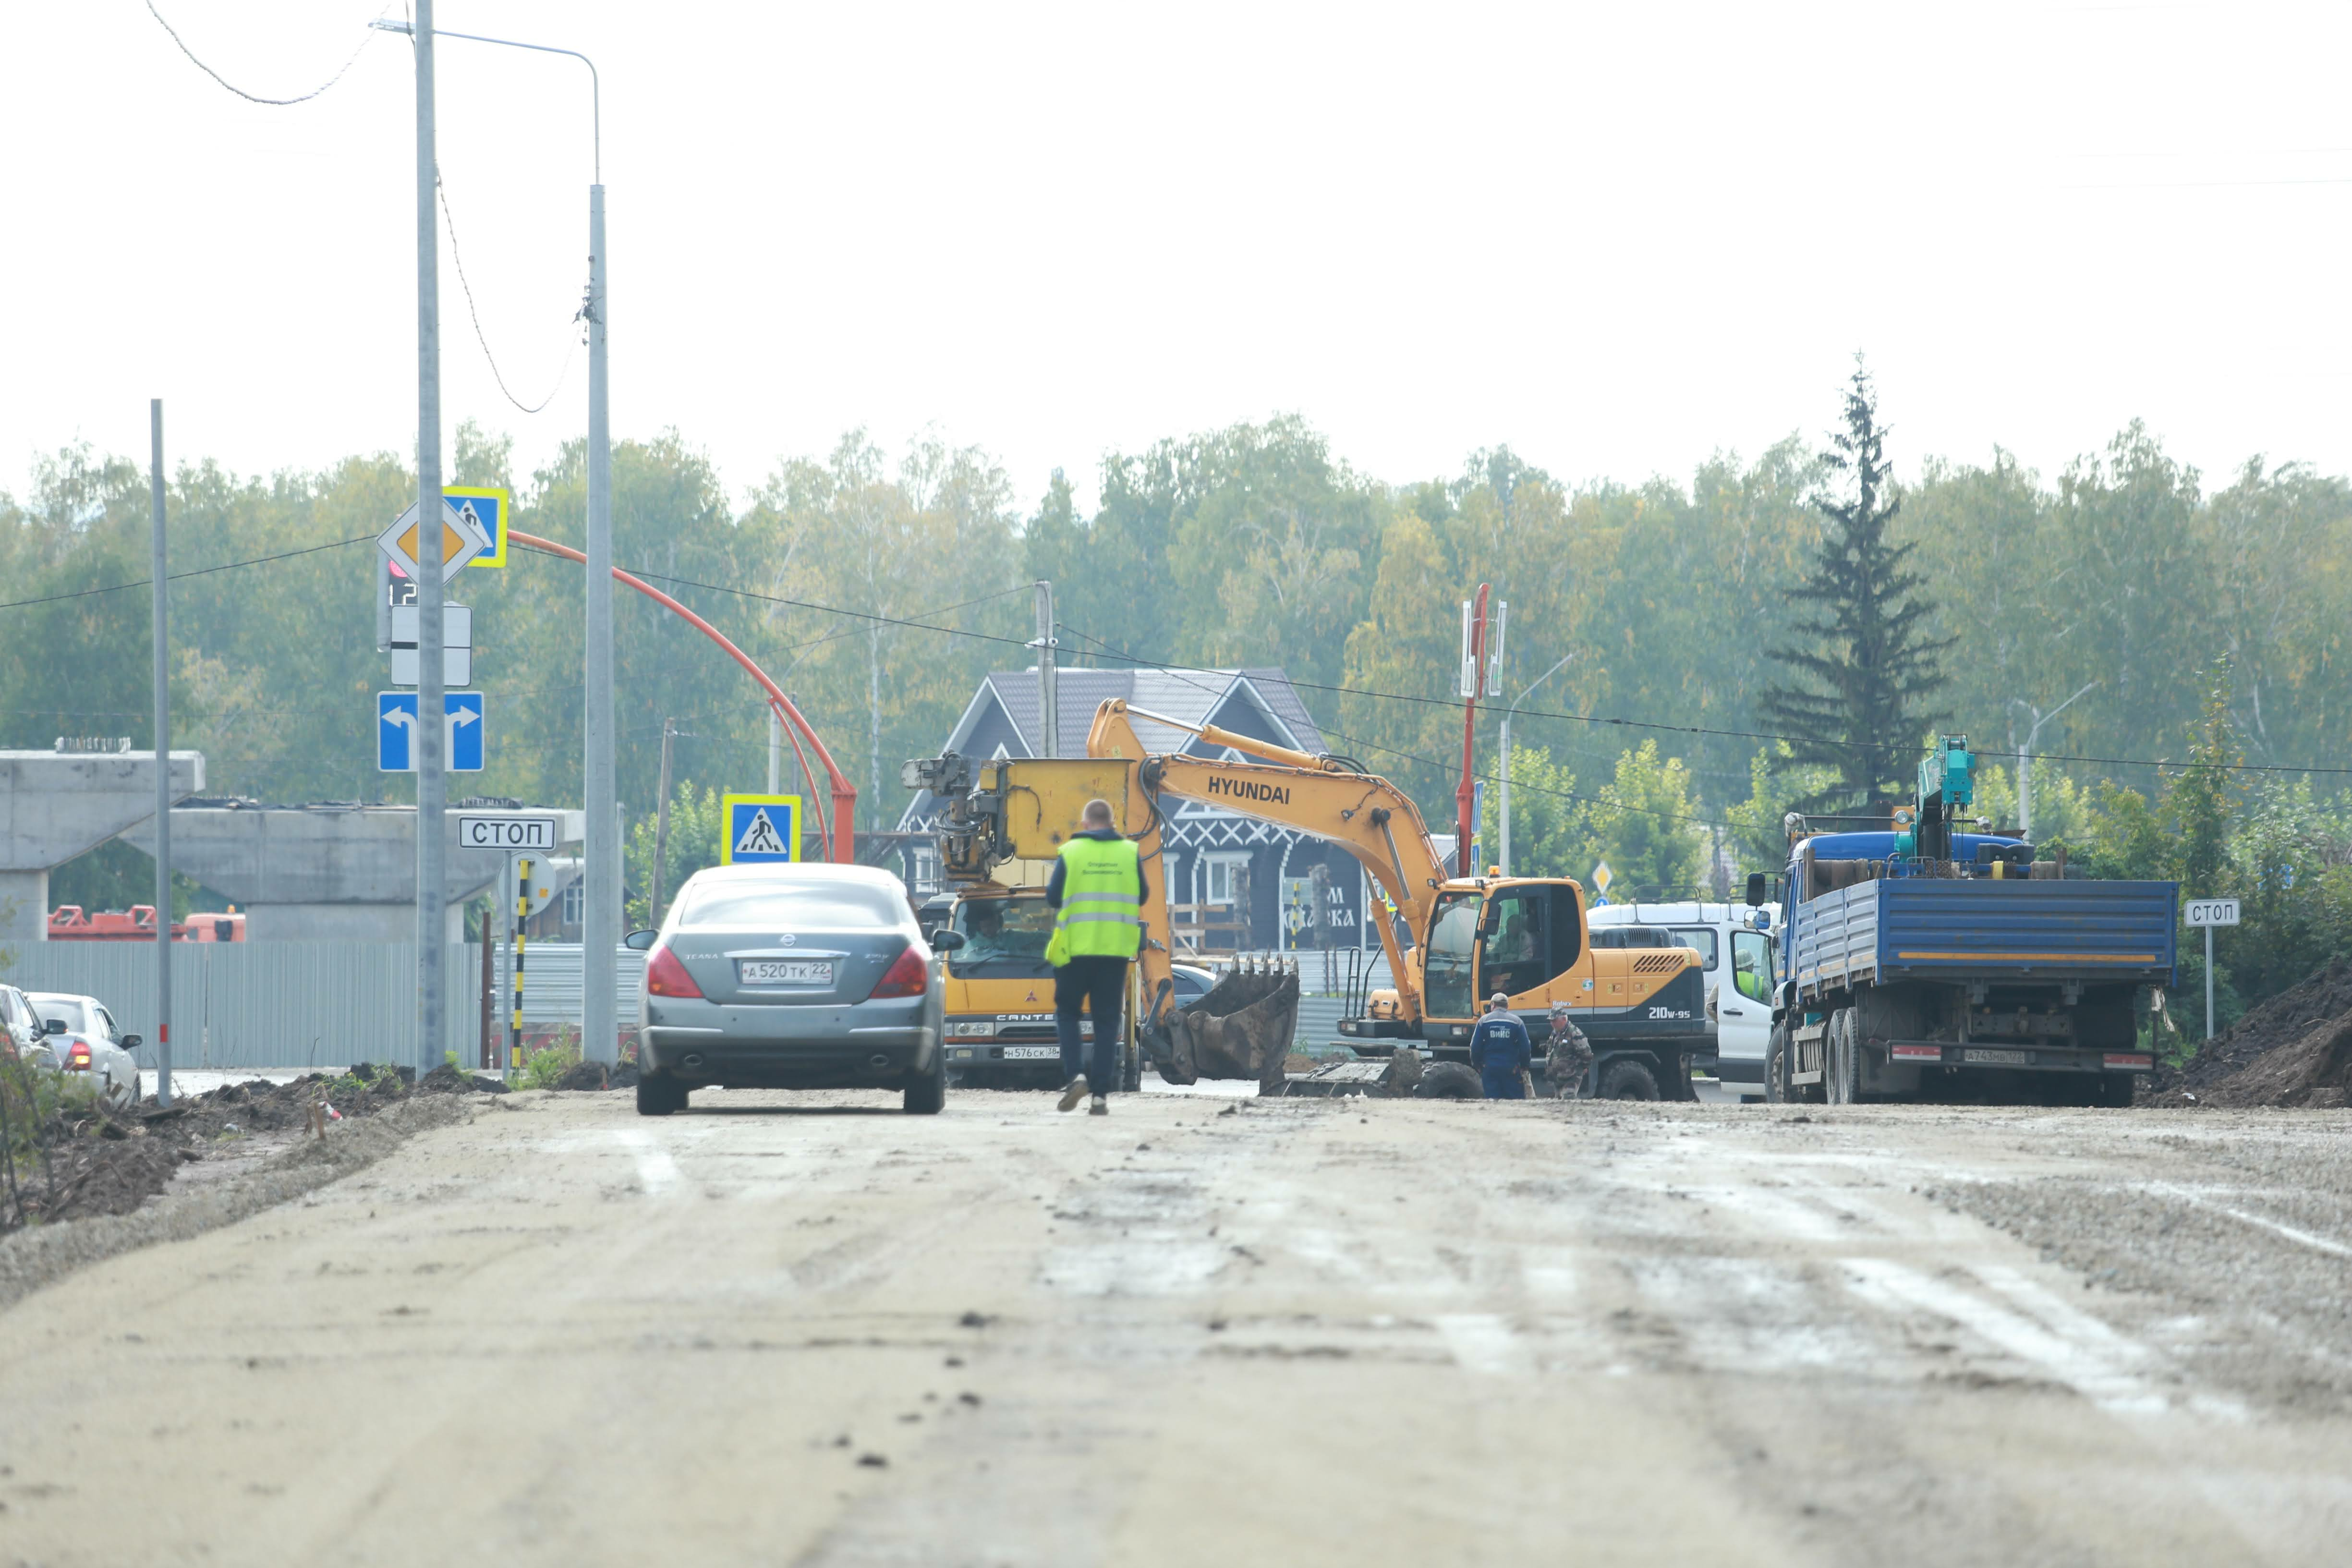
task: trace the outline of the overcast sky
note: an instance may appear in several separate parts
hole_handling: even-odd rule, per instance
[[[2344,285],[2352,166],[2342,87],[2352,7],[2322,4],[1370,5],[643,5],[441,0],[439,26],[579,47],[603,70],[616,435],[676,428],[712,455],[734,495],[860,425],[894,447],[926,427],[999,456],[1026,509],[1059,465],[1089,494],[1101,454],[1280,410],[1302,413],[1357,467],[1393,481],[1455,472],[1470,449],[1503,442],[1564,478],[1686,476],[1709,453],[1826,429],[1854,350],[1868,353],[1906,473],[1928,453],[1980,461],[2000,443],[2050,475],[2137,416],[2213,479],[2257,453],[2352,471]],[[415,431],[414,84],[407,40],[364,30],[382,0],[154,0],[196,55],[247,91],[283,98],[318,87],[371,37],[332,89],[290,109],[245,103],[200,73],[137,0],[0,6],[0,141],[9,175],[0,288],[0,488],[22,491],[37,455],[73,441],[143,455],[146,398],[166,397],[172,452],[260,472],[412,444]],[[547,412],[520,414],[492,380],[443,237],[446,414],[513,434],[521,471],[584,427],[585,357],[569,323],[583,281],[591,133],[586,74],[574,61],[444,40],[438,155],[483,330],[513,393]]]

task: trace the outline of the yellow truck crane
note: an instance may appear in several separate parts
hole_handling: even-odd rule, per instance
[[[1370,1055],[1405,1041],[1442,1058],[1466,1061],[1470,1036],[1486,997],[1502,991],[1538,1042],[1547,1037],[1549,1007],[1564,1002],[1593,1047],[1596,1090],[1604,1097],[1692,1099],[1689,1058],[1712,1055],[1716,1047],[1705,1012],[1702,960],[1691,948],[1594,946],[1586,924],[1583,889],[1569,878],[1447,877],[1418,809],[1402,791],[1349,759],[1295,751],[1216,727],[1171,718],[1114,699],[1101,703],[1088,736],[1088,757],[1135,763],[1134,791],[1150,808],[1138,842],[1147,866],[1160,858],[1162,796],[1193,800],[1310,833],[1354,854],[1396,910],[1396,921],[1376,920],[1395,989],[1370,993],[1339,1030]],[[1154,867],[1142,957],[1143,1037],[1158,1053],[1171,1023],[1171,937],[1165,869]],[[1134,718],[1187,731],[1216,745],[1264,760],[1254,764],[1148,751],[1134,727]]]

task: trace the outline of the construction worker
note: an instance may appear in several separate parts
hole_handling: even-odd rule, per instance
[[[1090,1115],[1108,1115],[1107,1093],[1118,1079],[1121,1041],[1121,1013],[1129,964],[1140,950],[1141,904],[1148,892],[1136,844],[1117,831],[1110,804],[1097,797],[1086,805],[1080,831],[1062,846],[1047,888],[1045,902],[1058,912],[1045,954],[1055,968],[1056,1026],[1066,1086],[1057,1108],[1066,1113],[1091,1093]],[[1081,1010],[1090,1005],[1093,1029],[1092,1060],[1088,1063],[1080,1027]]]
[[[1550,1033],[1547,1047],[1547,1080],[1557,1099],[1580,1098],[1584,1076],[1590,1071],[1594,1057],[1586,1036],[1572,1021],[1566,1003],[1555,1002],[1549,1011]]]
[[[1470,1065],[1480,1073],[1485,1097],[1490,1100],[1527,1099],[1527,1076],[1532,1058],[1531,1041],[1524,1024],[1507,1009],[1507,994],[1498,991],[1489,999],[1488,1011],[1473,1031]]]

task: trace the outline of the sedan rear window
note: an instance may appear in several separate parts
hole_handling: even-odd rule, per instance
[[[861,883],[805,879],[769,881],[716,880],[693,888],[679,917],[679,925],[686,929],[774,926],[780,929],[845,930],[894,930],[910,919],[906,899]]]
[[[82,1036],[100,1033],[93,1025],[83,1004],[78,1000],[58,997],[47,998],[33,998],[32,1003],[36,1015],[45,1022],[51,1020],[62,1021],[69,1032]]]

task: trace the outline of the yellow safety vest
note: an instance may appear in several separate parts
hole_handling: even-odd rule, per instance
[[[1057,966],[1076,956],[1108,956],[1132,961],[1141,944],[1138,848],[1126,838],[1104,839],[1080,837],[1066,842],[1058,852],[1064,871],[1062,900],[1047,956]]]

